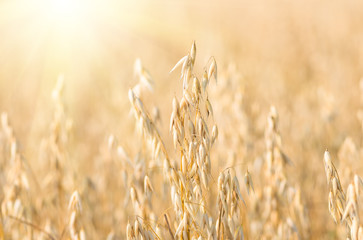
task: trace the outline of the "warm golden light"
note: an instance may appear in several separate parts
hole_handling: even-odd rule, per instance
[[[53,13],[54,13],[60,16],[69,17],[73,17],[77,12],[77,11],[81,10],[80,2],[79,1],[65,0],[53,0],[51,1],[52,9]]]
[[[363,0],[256,0],[198,0],[0,0],[0,240],[71,240],[200,239],[363,240],[363,45]]]
[[[2,34],[2,38],[7,40],[0,48],[12,52],[12,60],[15,56],[19,56],[20,60],[17,60],[17,65],[23,65],[24,71],[28,71],[27,66],[34,65],[31,71],[36,71],[49,81],[53,81],[59,73],[63,73],[67,76],[81,74],[81,69],[92,69],[89,64],[93,62],[96,57],[101,55],[106,45],[102,41],[109,41],[117,37],[118,31],[118,25],[124,22],[121,4],[111,0],[102,1],[98,0],[40,0],[26,1],[20,0],[0,3],[0,26],[5,24],[9,27]],[[18,43],[25,47],[16,47],[13,43]],[[8,41],[9,46],[5,45]]]
[[[96,14],[96,16],[103,14],[100,10],[96,8],[95,1],[74,0],[52,0],[48,1],[40,0],[38,5],[42,6],[35,11],[36,15],[38,10],[39,16],[42,16],[44,22],[48,22],[52,30],[61,34],[68,34],[82,31],[86,28],[92,27],[92,21],[94,17],[92,14]],[[96,2],[99,4],[100,2]]]
[[[44,9],[49,11],[49,17],[57,23],[57,24],[62,25],[68,25],[63,27],[72,27],[72,23],[77,25],[81,23],[81,21],[86,21],[87,19],[86,13],[88,9],[89,5],[84,2],[79,1],[81,0],[76,1],[68,0],[51,0],[50,3],[49,9]]]

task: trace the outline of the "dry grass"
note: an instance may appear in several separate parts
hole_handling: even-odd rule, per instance
[[[254,2],[236,1],[226,4],[215,1],[188,2],[140,1],[133,3],[111,1],[93,13],[92,26],[73,24],[70,31],[54,28],[54,36],[47,32],[34,32],[44,27],[36,16],[28,23],[16,4],[0,3],[0,118],[0,239],[82,240],[89,239],[267,239],[363,239],[361,195],[363,167],[363,44],[363,5],[358,1],[291,1],[273,2],[266,0]],[[24,27],[15,32],[11,31],[17,24]],[[33,57],[26,54],[32,51],[37,52]],[[23,13],[30,17],[33,10]]]

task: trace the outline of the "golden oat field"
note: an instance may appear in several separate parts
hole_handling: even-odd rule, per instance
[[[363,239],[362,200],[363,180],[363,2],[356,0],[320,0],[195,1],[137,0],[0,0],[0,240],[35,240],[204,239],[277,239]]]

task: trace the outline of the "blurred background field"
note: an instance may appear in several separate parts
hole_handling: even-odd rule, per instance
[[[210,98],[220,136],[213,150],[212,178],[217,179],[220,171],[229,166],[230,159],[235,157],[236,171],[251,169],[252,178],[258,188],[261,177],[253,170],[259,159],[264,157],[264,131],[270,106],[274,104],[279,114],[279,126],[283,149],[294,164],[287,167],[287,175],[291,183],[300,187],[310,222],[308,233],[301,238],[312,239],[343,239],[345,226],[338,227],[330,217],[328,206],[328,188],[325,180],[323,158],[324,150],[328,148],[339,173],[344,175],[345,169],[362,176],[363,158],[363,84],[359,82],[363,76],[363,2],[354,0],[342,1],[283,0],[239,1],[149,1],[48,0],[16,1],[0,0],[0,111],[7,113],[22,155],[26,159],[30,185],[30,202],[34,205],[32,222],[44,229],[47,217],[57,223],[54,232],[57,237],[68,221],[67,204],[73,190],[79,190],[84,207],[84,224],[88,239],[104,239],[113,230],[116,239],[124,239],[127,221],[135,217],[130,210],[125,216],[123,203],[126,193],[120,186],[117,161],[107,161],[111,156],[107,149],[107,142],[111,134],[132,158],[137,155],[139,142],[127,95],[129,89],[139,82],[134,73],[134,62],[138,57],[154,79],[154,91],[143,94],[142,98],[150,113],[156,105],[162,116],[158,125],[169,152],[175,155],[171,135],[168,130],[173,96],[181,97],[182,82],[177,71],[169,73],[177,61],[187,54],[194,39],[197,47],[196,72],[200,76],[210,56],[214,56],[218,66],[218,84],[210,83]],[[64,209],[41,210],[40,196],[46,195],[42,182],[48,173],[47,164],[42,161],[41,144],[51,133],[50,127],[55,109],[52,93],[60,74],[64,75],[65,86],[63,98],[66,116],[73,121],[65,149],[64,175]],[[1,162],[1,201],[6,194],[7,159],[4,153]],[[160,202],[156,196],[152,201],[161,214],[171,206],[167,199]],[[244,228],[246,239],[257,239],[246,221]],[[244,210],[248,216],[251,209],[250,196],[243,190],[247,205]],[[341,177],[344,190],[351,179]],[[349,137],[349,147],[342,148]],[[154,179],[153,185],[156,189],[159,183]]]

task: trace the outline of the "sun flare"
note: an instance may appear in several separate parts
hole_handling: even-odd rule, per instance
[[[3,32],[2,37],[5,42],[2,47],[4,51],[11,51],[15,56],[19,56],[18,65],[23,64],[24,72],[27,71],[30,65],[34,65],[38,72],[40,71],[44,78],[51,79],[61,73],[66,74],[76,68],[78,74],[82,69],[93,69],[89,64],[98,56],[102,55],[106,46],[105,41],[116,41],[118,29],[115,29],[115,23],[124,22],[121,4],[111,0],[102,1],[100,0],[40,0],[26,1],[20,0],[0,3],[0,26],[5,24],[9,27]],[[25,51],[21,48],[15,48],[10,44],[16,42],[26,45],[29,50]]]

